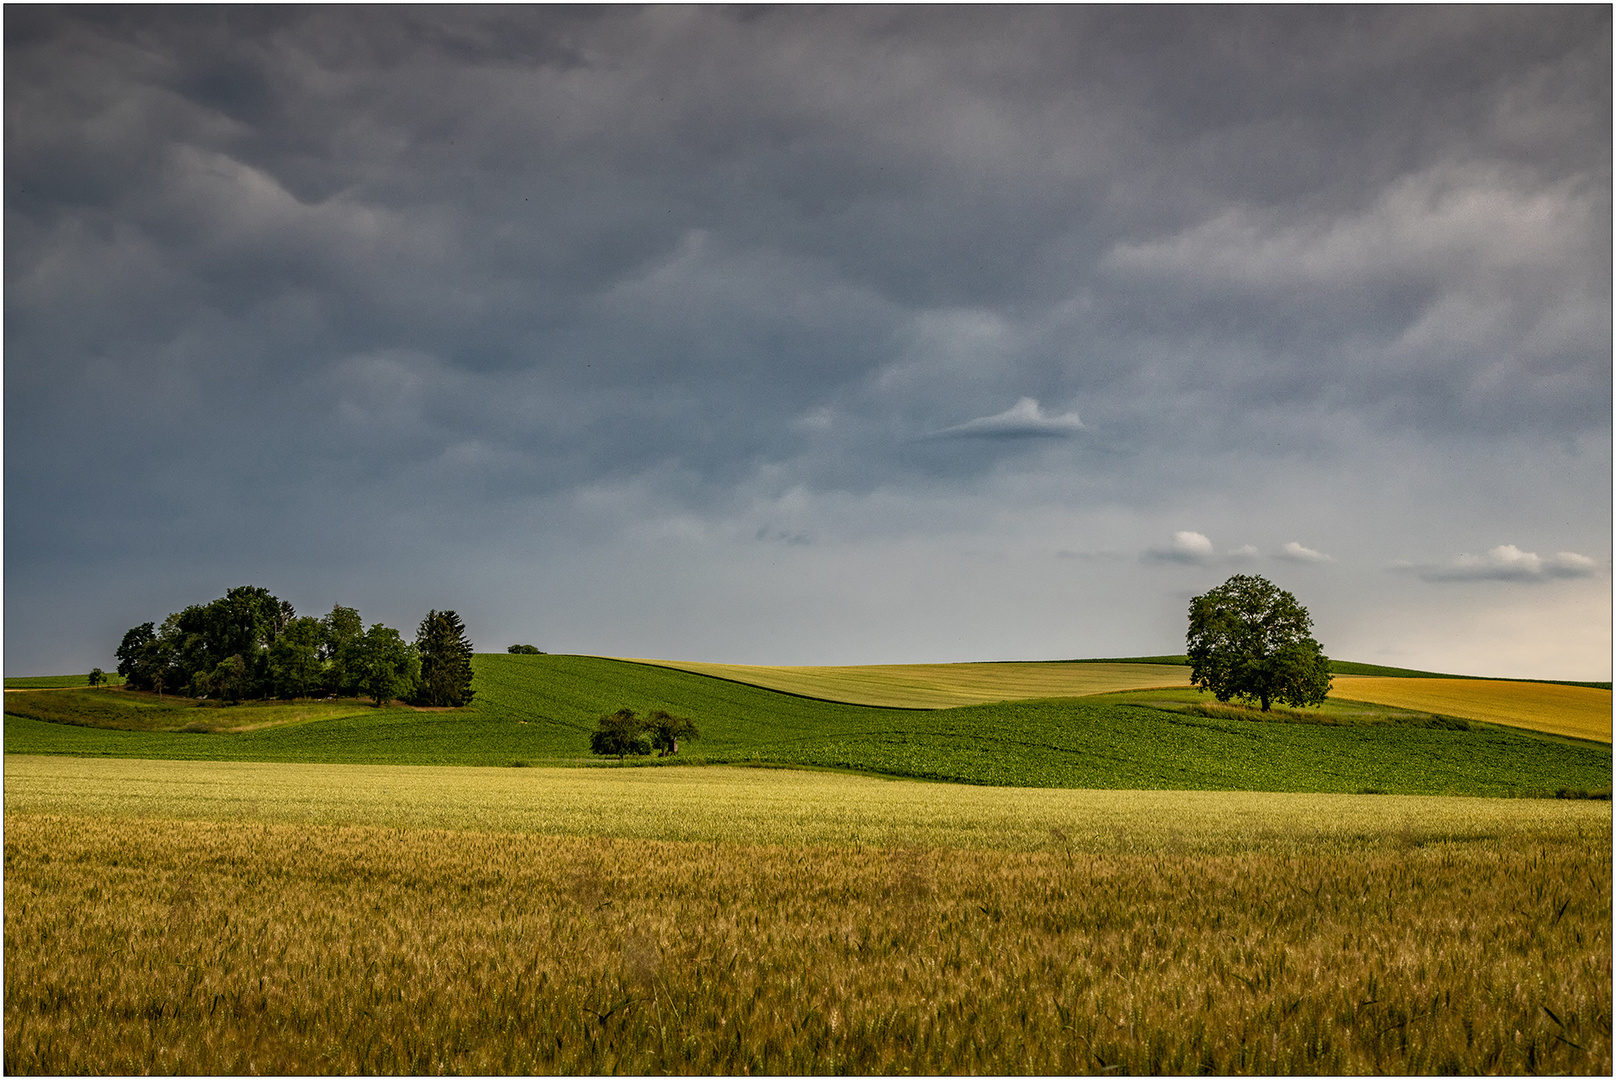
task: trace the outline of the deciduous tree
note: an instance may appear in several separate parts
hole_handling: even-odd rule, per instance
[[[358,610],[337,604],[322,620],[322,635],[320,658],[324,666],[325,687],[332,693],[341,696],[354,696],[362,692],[363,675],[361,661],[362,646],[365,632]]]
[[[593,733],[591,739],[591,751],[597,755],[616,756],[621,760],[628,755],[646,756],[651,753],[650,740],[645,736],[646,722],[629,709],[620,709],[613,713],[601,716],[598,722],[598,730]]]
[[[660,751],[660,756],[669,756],[678,752],[680,738],[694,739],[699,737],[699,731],[691,718],[674,716],[663,710],[655,710],[645,722],[645,730],[649,733],[651,746]]]
[[[322,621],[310,616],[289,620],[279,632],[276,640],[269,652],[269,670],[274,693],[280,697],[292,698],[309,696],[320,684],[323,672],[319,654],[322,638]]]
[[[371,626],[363,638],[360,650],[360,664],[363,690],[379,707],[396,698],[406,697],[414,693],[420,679],[420,661],[414,646],[404,641],[397,630],[378,623]]]
[[[1280,589],[1261,576],[1234,575],[1222,585],[1190,601],[1187,648],[1193,682],[1225,702],[1235,697],[1258,701],[1266,713],[1274,700],[1296,706],[1322,704],[1331,686],[1329,662],[1318,642],[1311,637],[1311,616],[1292,594]]]

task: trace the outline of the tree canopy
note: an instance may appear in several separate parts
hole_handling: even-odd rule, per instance
[[[678,753],[680,739],[693,739],[700,736],[693,719],[672,715],[659,708],[643,718],[630,709],[625,708],[600,717],[598,729],[591,736],[591,751],[596,754],[621,758],[630,755],[645,756],[657,749],[660,757]]]
[[[127,631],[116,651],[117,669],[130,689],[180,693],[227,702],[273,697],[292,698],[321,694],[371,697],[380,705],[399,697],[434,705],[464,705],[471,699],[471,644],[466,639],[464,625],[453,611],[430,611],[420,625],[418,641],[406,642],[398,631],[378,623],[366,628],[357,610],[338,604],[323,618],[299,617],[291,604],[258,587],[242,586],[207,604],[189,606],[158,623],[146,622]]]
[[[1275,701],[1299,707],[1321,704],[1331,688],[1329,662],[1318,642],[1311,637],[1312,623],[1310,615],[1291,593],[1280,589],[1259,575],[1234,575],[1220,586],[1191,599],[1187,645],[1192,681],[1224,703],[1235,697],[1258,701],[1265,713]]]
[[[662,710],[656,710],[645,720],[645,728],[650,737],[651,745],[660,752],[661,757],[678,753],[680,738],[694,739],[699,737],[699,731],[691,718],[674,716]]]
[[[624,708],[599,717],[598,728],[591,736],[591,751],[597,755],[615,756],[621,759],[629,755],[643,756],[651,754],[651,744],[645,733],[645,722],[633,710]]]

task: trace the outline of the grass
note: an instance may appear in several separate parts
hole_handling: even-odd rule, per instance
[[[245,732],[312,721],[371,715],[376,711],[369,702],[359,699],[246,702],[227,707],[176,696],[94,689],[34,691],[6,697],[6,714],[57,724],[126,731],[205,733],[220,732]]]
[[[1193,716],[1154,707],[1189,690],[1104,698],[1021,701],[941,710],[878,709],[801,698],[666,668],[588,657],[481,655],[475,658],[477,697],[472,708],[442,712],[361,708],[339,715],[307,717],[299,704],[188,710],[201,720],[183,723],[185,709],[149,724],[168,730],[100,730],[46,721],[55,692],[8,695],[5,740],[7,752],[174,759],[491,766],[600,763],[588,755],[588,737],[599,714],[622,706],[644,712],[660,708],[696,719],[704,735],[663,764],[777,764],[1000,786],[1518,795],[1609,792],[1611,785],[1610,747],[1479,724],[1463,730],[1396,721],[1400,712],[1353,705],[1350,725],[1279,723],[1235,715]],[[124,703],[141,700],[127,691],[62,691],[69,712],[87,695]],[[198,721],[228,728],[234,715],[245,718],[235,730],[183,731]]]
[[[87,674],[26,677],[5,677],[4,682],[4,689],[57,689],[89,686],[89,675]],[[115,673],[103,675],[108,685],[122,685],[125,681],[124,677]]]
[[[4,1066],[9,1073],[1041,1073],[1609,1073],[1611,1068],[1611,836],[1608,809],[1587,803],[1255,793],[1050,791],[957,787],[776,770],[482,770],[10,758],[6,785]]]

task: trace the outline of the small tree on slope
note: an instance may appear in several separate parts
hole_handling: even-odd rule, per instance
[[[594,754],[605,756],[617,756],[620,760],[629,755],[645,756],[651,753],[650,740],[645,736],[646,721],[629,709],[620,709],[613,713],[600,716],[598,729],[591,736],[591,749]]]
[[[1190,601],[1187,646],[1192,681],[1224,703],[1235,697],[1259,701],[1264,713],[1275,700],[1298,707],[1321,704],[1332,686],[1328,659],[1311,635],[1311,617],[1290,592],[1279,589],[1261,576],[1234,575],[1222,585]]]

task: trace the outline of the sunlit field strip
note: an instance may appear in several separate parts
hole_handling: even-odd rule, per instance
[[[1424,679],[1336,675],[1331,696],[1414,709],[1603,742],[1612,742],[1612,691],[1604,689],[1537,683],[1486,680]]]
[[[5,813],[56,814],[452,829],[616,837],[628,839],[816,845],[913,845],[1025,850],[1047,849],[1056,830],[1062,847],[1099,852],[1153,851],[1169,843],[1180,849],[1214,852],[1336,850],[1384,840],[1506,838],[1519,833],[1609,819],[1609,804],[1559,800],[1517,800],[1450,797],[1239,792],[1030,789],[937,784],[808,771],[722,767],[621,770],[342,765],[131,760],[9,755],[5,761]]]
[[[696,1072],[1141,1073],[1610,1073],[1610,824],[1607,808],[1586,802],[1204,793],[1002,791],[814,774],[719,769],[583,774],[565,771],[50,761],[7,759],[5,1071],[10,1073]]]
[[[727,679],[769,689],[852,704],[905,708],[943,708],[1008,700],[1084,696],[1125,690],[1189,686],[1188,667],[1143,664],[999,663],[882,665],[802,667],[743,665],[642,659],[633,661]]]

